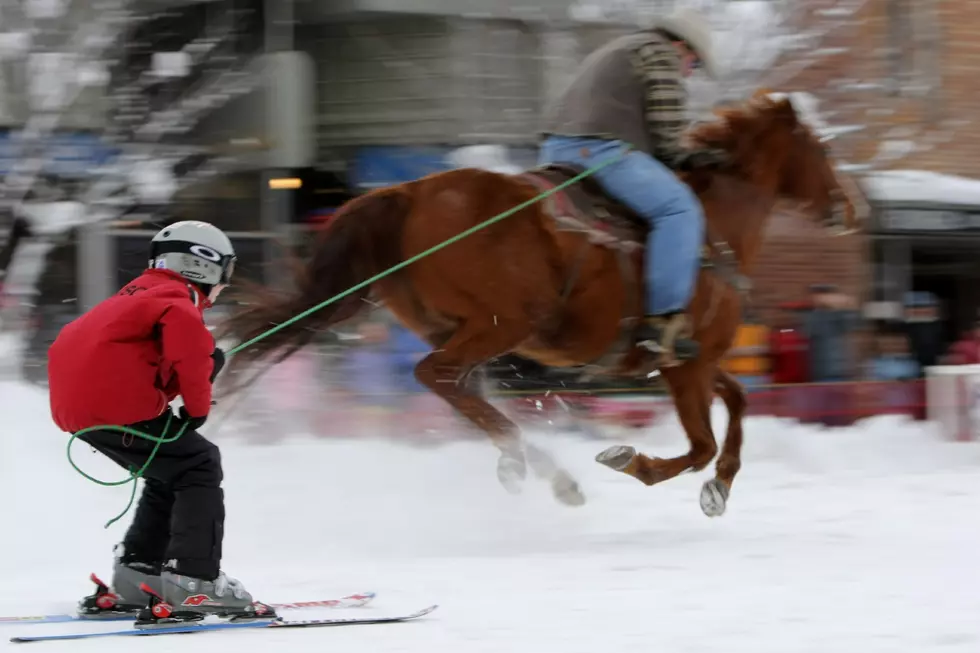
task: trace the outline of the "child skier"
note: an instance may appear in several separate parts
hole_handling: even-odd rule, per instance
[[[222,485],[223,475],[219,448],[196,432],[208,419],[212,396],[212,383],[225,361],[202,317],[231,279],[236,258],[231,240],[220,230],[206,222],[183,221],[162,229],[151,241],[149,269],[117,293],[66,326],[49,349],[50,406],[54,422],[64,431],[72,433],[98,425],[125,425],[149,435],[173,437],[185,423],[187,428],[177,441],[162,444],[143,476],[145,483],[132,524],[117,547],[110,591],[104,587],[79,605],[87,615],[136,611],[155,603],[156,609],[142,611],[137,618],[138,627],[156,623],[160,620],[198,620],[209,614],[236,617],[275,617],[273,610],[253,600],[241,583],[220,571],[225,513]],[[78,437],[124,468],[142,468],[156,443],[114,430],[97,430]],[[178,416],[173,416],[169,404],[179,395],[184,400]]]

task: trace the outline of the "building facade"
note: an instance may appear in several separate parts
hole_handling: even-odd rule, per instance
[[[812,237],[809,226],[785,220],[773,234],[762,265],[774,301],[792,299],[815,274],[841,284],[871,304],[877,317],[899,317],[904,299],[912,291],[927,291],[939,298],[951,337],[974,322],[980,302],[980,267],[976,262],[980,240],[972,220],[980,204],[976,181],[980,179],[980,120],[976,119],[973,81],[980,64],[980,44],[974,39],[980,28],[980,12],[971,0],[901,0],[836,3],[812,0],[798,31],[820,34],[810,48],[823,54],[781,81],[775,90],[809,93],[820,107],[823,119],[839,130],[831,148],[841,167],[857,181],[872,209],[863,234],[849,239],[819,240],[813,250],[802,245]],[[793,61],[782,61],[784,69],[793,69]],[[832,5],[848,5],[849,9],[831,9]]]

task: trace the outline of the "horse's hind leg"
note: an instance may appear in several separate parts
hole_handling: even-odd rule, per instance
[[[497,471],[499,481],[510,493],[517,493],[526,475],[527,462],[519,429],[514,423],[480,396],[465,386],[465,377],[477,365],[512,350],[528,336],[528,328],[492,322],[482,323],[471,319],[461,325],[442,347],[433,351],[418,364],[415,370],[416,379],[442,398],[476,426],[487,433],[500,452]],[[557,467],[547,454],[531,446],[528,453],[532,467],[539,476],[551,462],[550,477],[556,498],[565,503],[576,505],[582,502],[578,487],[567,473]]]
[[[550,483],[554,496],[563,503],[576,506],[585,504],[585,498],[578,483],[568,471],[558,466],[557,462],[550,453],[530,443],[526,443],[525,448],[528,463],[536,476],[546,480]]]
[[[701,497],[701,508],[707,516],[720,516],[725,512],[727,501],[733,481],[741,466],[740,452],[743,440],[742,421],[747,404],[746,395],[740,383],[728,373],[719,369],[716,374],[715,391],[723,399],[729,414],[729,421],[721,452],[716,464],[716,474],[714,478],[706,481],[702,488]]]

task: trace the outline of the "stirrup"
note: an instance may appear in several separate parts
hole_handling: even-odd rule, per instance
[[[646,323],[651,325],[659,331],[657,339],[640,341],[638,345],[657,355],[657,367],[674,367],[682,365],[686,361],[697,358],[700,352],[699,344],[691,338],[689,321],[686,313],[679,313],[667,318],[658,316],[645,318]]]

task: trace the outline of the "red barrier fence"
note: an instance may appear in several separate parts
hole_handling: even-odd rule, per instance
[[[264,439],[273,435],[269,431],[303,431],[322,437],[355,433],[375,433],[381,437],[412,433],[438,440],[472,436],[470,427],[436,396],[430,393],[387,391],[364,393],[341,389],[332,384],[310,383],[309,370],[298,370],[288,378],[274,379],[267,392],[255,393],[240,406],[246,414],[236,413],[258,429],[256,435]],[[752,416],[772,416],[828,426],[845,427],[867,417],[881,415],[904,415],[917,420],[926,419],[926,385],[924,381],[892,382],[857,382],[755,386],[749,391],[747,415]],[[540,393],[523,392],[520,396],[497,396],[492,400],[526,428],[540,428],[556,431],[586,431],[595,437],[614,437],[613,430],[603,434],[602,427],[648,428],[674,411],[669,396],[636,392],[598,391],[589,394],[548,390]]]
[[[818,384],[799,384],[776,386],[763,386],[750,394],[748,413],[752,415],[767,415],[799,419],[803,422],[815,421],[841,423],[851,423],[867,417],[886,414],[904,415],[921,420],[926,417],[926,393],[924,380],[909,381],[868,381]]]
[[[853,382],[818,384],[764,385],[753,388],[748,395],[747,415],[780,417],[798,420],[803,423],[818,423],[830,426],[846,426],[868,417],[887,414],[908,416],[919,421],[926,418],[925,381],[917,380],[904,382]],[[638,393],[581,395],[550,393],[540,395],[507,399],[509,406],[528,418],[542,412],[550,415],[563,410],[571,410],[579,417],[590,417],[598,421],[637,427],[649,425],[657,416],[672,409],[668,397],[644,395]]]

